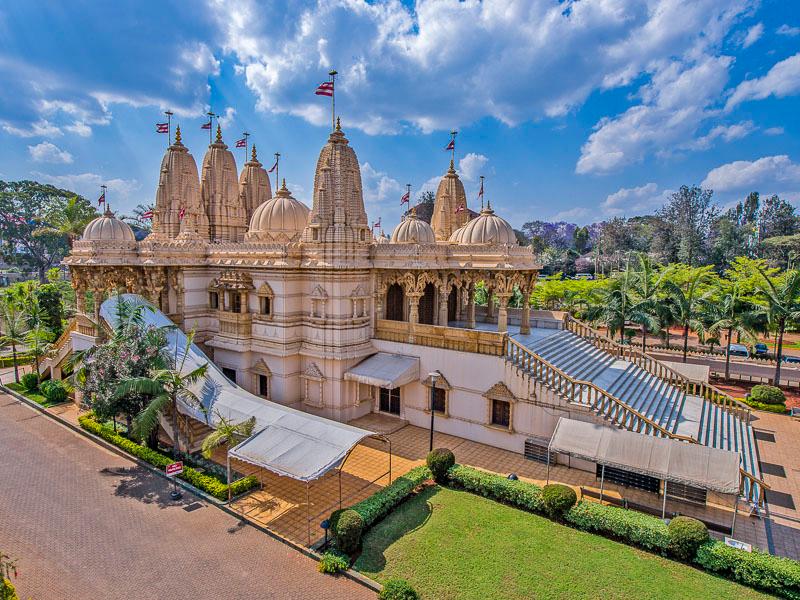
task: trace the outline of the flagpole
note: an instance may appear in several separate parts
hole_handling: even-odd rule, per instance
[[[335,131],[336,126],[335,107],[335,78],[338,73],[336,70],[330,70],[329,74],[331,78],[332,88],[332,92],[331,96],[332,100],[332,131]]]
[[[451,150],[451,161],[454,162],[455,150],[455,139],[458,132],[456,130],[452,130],[451,133],[452,138],[453,146]]]
[[[276,192],[279,188],[279,159],[281,155],[281,154],[277,152],[274,154],[276,160],[275,164],[276,176],[276,182],[275,186]]]
[[[209,144],[212,144],[213,124],[213,120],[214,116],[216,116],[213,112],[209,111],[207,114],[209,118],[209,125],[210,123],[209,132]]]
[[[100,185],[102,192],[101,191],[101,196],[103,200],[103,203],[105,206],[106,211],[108,209],[108,205],[106,197],[106,193],[107,187],[105,184],[101,184],[103,185]]]
[[[408,200],[407,199],[408,208],[407,213],[411,211],[410,198],[411,185],[412,184],[408,183],[406,184]]]
[[[244,162],[246,163],[248,160],[248,139],[250,135],[248,132],[243,132],[243,134],[245,141],[245,153]]]
[[[481,182],[480,187],[481,207],[481,211],[483,211],[484,207],[484,176],[482,175],[481,174],[480,179]]]
[[[164,112],[167,115],[168,119],[168,146],[172,146],[171,129],[171,117],[174,113],[172,111],[168,110]]]

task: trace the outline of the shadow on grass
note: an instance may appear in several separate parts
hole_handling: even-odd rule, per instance
[[[401,504],[387,517],[372,528],[365,537],[362,552],[354,566],[359,571],[374,573],[382,571],[386,564],[385,551],[393,544],[401,538],[419,529],[427,523],[433,512],[432,500],[439,491],[439,486],[427,486],[423,491]]]

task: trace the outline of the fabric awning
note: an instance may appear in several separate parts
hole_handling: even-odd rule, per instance
[[[206,363],[208,367],[206,377],[191,388],[202,404],[202,408],[190,403],[180,404],[179,411],[213,427],[223,418],[237,423],[252,417],[256,418],[255,434],[229,451],[229,455],[278,474],[306,482],[319,478],[328,471],[339,466],[353,447],[375,433],[265,400],[245,390],[229,380],[222,372],[196,345],[192,344],[185,356],[186,335],[175,327],[166,331],[168,347],[176,355],[178,364],[182,365],[182,372],[187,373]],[[142,316],[146,325],[161,327],[175,325],[160,311],[154,308],[144,312]],[[101,305],[100,315],[112,326],[116,320],[116,297],[111,297]],[[139,295],[123,294],[122,298],[132,303],[152,305]]]
[[[380,352],[364,360],[346,372],[344,376],[346,380],[355,381],[384,388],[397,388],[419,378],[419,361],[417,357]]]
[[[562,417],[557,424],[549,445],[550,451],[588,460],[599,464],[631,471],[671,482],[679,483],[727,494],[738,494],[740,478],[739,468],[740,458],[736,452],[618,429],[596,424],[573,420]]]

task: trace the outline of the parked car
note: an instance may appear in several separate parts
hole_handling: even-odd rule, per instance
[[[729,352],[730,356],[735,356],[740,357],[749,358],[750,354],[746,346],[742,344],[730,344],[729,348]]]
[[[574,277],[572,278],[575,280],[592,280],[594,279],[594,275],[590,273],[582,272],[580,273],[576,273]]]
[[[787,363],[796,364],[800,364],[800,356],[786,355],[782,357],[783,362]]]
[[[756,343],[753,347],[753,354],[756,356],[766,356],[768,353],[768,346],[763,343]]]

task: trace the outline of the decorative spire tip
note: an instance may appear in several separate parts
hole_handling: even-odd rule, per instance
[[[254,144],[253,143],[252,149],[252,153],[251,153],[253,162],[254,161],[258,160],[257,159],[256,145]]]
[[[336,130],[337,132],[341,132],[341,128],[340,117],[337,117],[336,120]]]
[[[180,126],[178,124],[176,127],[175,140],[175,144],[179,146],[182,142]]]
[[[223,141],[222,138],[221,127],[219,123],[218,123],[216,135],[216,142],[220,143]]]

